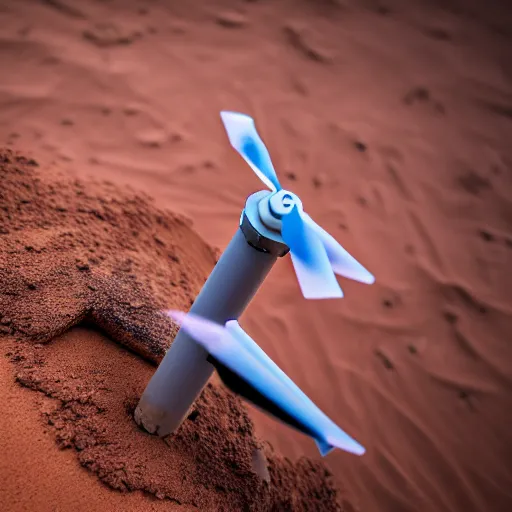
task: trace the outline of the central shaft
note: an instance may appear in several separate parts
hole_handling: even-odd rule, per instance
[[[190,312],[223,325],[229,320],[238,319],[257,291],[278,257],[286,254],[288,249],[280,239],[279,235],[270,233],[260,221],[257,205],[269,192],[258,192],[249,198],[243,213],[240,226],[210,275],[191,308]],[[171,346],[147,386],[135,411],[135,421],[149,432],[162,436],[172,433],[179,427],[213,372],[214,368],[207,360],[208,353],[181,328]]]

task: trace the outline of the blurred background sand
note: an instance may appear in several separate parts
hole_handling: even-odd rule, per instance
[[[283,184],[300,196],[309,214],[335,237],[377,277],[372,287],[343,280],[344,300],[311,302],[301,297],[289,257],[279,262],[240,321],[245,329],[314,401],[369,450],[362,459],[337,451],[324,460],[364,511],[504,511],[512,508],[512,273],[512,92],[511,11],[504,2],[420,1],[238,0],[190,1],[4,0],[0,2],[0,142],[79,173],[131,185],[154,196],[158,205],[189,216],[205,241],[223,250],[233,234],[246,197],[263,186],[229,146],[219,118],[220,109],[237,110],[253,115]],[[259,436],[291,459],[303,454],[319,457],[311,441],[251,409]]]

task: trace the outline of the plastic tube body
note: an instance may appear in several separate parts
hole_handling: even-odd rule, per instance
[[[206,359],[209,354],[181,328],[147,386],[135,411],[135,421],[149,432],[162,436],[168,435],[176,430],[186,417],[192,404],[197,398],[213,372],[214,368]],[[222,325],[229,320],[238,319],[251,300],[277,259],[277,255],[260,251],[249,245],[240,227],[219,260],[189,311]]]

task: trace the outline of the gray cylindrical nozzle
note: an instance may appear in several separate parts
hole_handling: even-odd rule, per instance
[[[223,325],[229,320],[238,319],[258,289],[278,257],[287,253],[288,249],[278,234],[268,230],[260,221],[257,206],[260,200],[270,195],[266,190],[250,196],[243,212],[240,227],[217,263],[191,308],[190,312]],[[135,421],[149,432],[162,436],[172,433],[179,427],[213,372],[214,368],[206,359],[209,354],[181,329],[147,386],[135,411]]]

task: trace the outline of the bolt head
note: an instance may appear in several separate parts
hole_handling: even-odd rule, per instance
[[[300,212],[303,209],[301,201],[297,195],[284,189],[277,192],[270,197],[269,202],[269,207],[272,214],[279,219],[288,214],[292,211],[294,206],[297,206]]]

